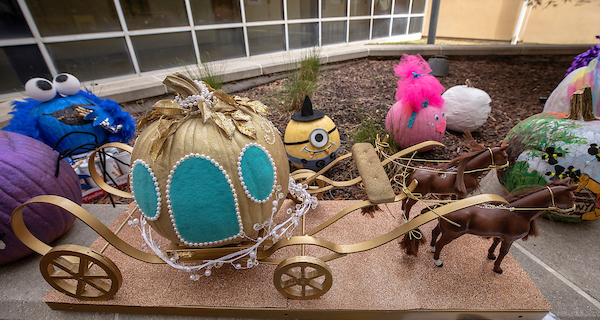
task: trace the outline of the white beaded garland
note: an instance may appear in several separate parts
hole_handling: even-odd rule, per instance
[[[257,254],[258,248],[262,245],[265,240],[270,239],[275,243],[284,236],[291,237],[294,227],[298,225],[301,217],[306,214],[309,209],[317,207],[317,201],[316,197],[311,197],[306,191],[307,186],[296,184],[290,175],[289,180],[289,192],[300,196],[303,200],[302,204],[296,205],[295,209],[289,209],[285,212],[291,216],[283,222],[277,225],[273,225],[273,216],[262,223],[257,223],[252,227],[257,231],[264,228],[266,232],[264,237],[258,237],[255,241],[244,235],[247,239],[254,241],[254,245],[248,248],[242,249],[233,256],[231,254],[212,260],[203,260],[201,264],[193,266],[179,262],[179,257],[175,254],[172,258],[167,258],[165,254],[161,251],[157,241],[152,238],[151,229],[146,230],[146,221],[143,215],[139,228],[146,243],[163,261],[172,267],[180,270],[184,270],[188,272],[196,272],[205,269],[201,274],[194,273],[190,276],[190,280],[195,281],[199,280],[202,275],[209,276],[212,274],[211,268],[220,268],[225,262],[231,265],[236,269],[247,269],[258,265]],[[223,240],[207,242],[211,244],[220,244],[232,239],[231,237]],[[238,262],[243,258],[247,258],[247,262],[243,265]],[[193,244],[184,240],[184,244],[190,246]],[[279,184],[276,188],[278,191],[283,190]],[[174,219],[171,214],[172,222]]]

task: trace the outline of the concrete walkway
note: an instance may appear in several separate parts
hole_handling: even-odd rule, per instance
[[[597,241],[600,230],[600,221],[595,221],[573,224],[554,222],[546,220],[539,220],[540,236],[526,241],[516,241],[510,252],[516,259],[552,305],[554,318],[548,314],[547,319],[574,320],[600,319],[600,313],[600,252]],[[40,255],[34,254],[19,261],[0,267],[0,318],[5,319],[137,319],[190,319],[190,317],[180,317],[147,315],[53,311],[40,300],[52,289],[44,280],[39,270]],[[73,244],[88,246],[99,236],[92,230],[77,219],[74,227],[52,245],[65,244]],[[83,205],[86,209],[108,226],[127,206],[121,204],[115,208],[109,205]],[[504,191],[493,172],[482,180],[480,192],[504,195]],[[194,317],[198,319],[212,320],[217,318]],[[482,260],[486,256],[482,252]]]

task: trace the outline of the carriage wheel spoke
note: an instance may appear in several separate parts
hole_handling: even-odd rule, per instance
[[[54,279],[74,279],[74,278],[73,274],[72,274],[61,269],[62,270],[55,270],[49,275]]]
[[[84,278],[83,281],[91,286],[105,294],[106,293],[110,290],[110,285],[106,282],[104,282],[98,279],[88,279]]]
[[[298,279],[302,276],[301,275],[298,271],[292,269],[288,269],[284,274],[290,276],[291,278]]]
[[[87,260],[81,257],[79,257],[80,261],[79,262],[79,270],[77,274],[76,273],[77,279],[77,287],[76,291],[77,295],[81,295],[84,292],[85,288],[85,283],[86,283],[85,279],[85,275],[88,269],[88,265]]]
[[[323,290],[323,284],[313,280],[310,280],[307,285],[319,291]]]
[[[49,263],[53,266],[58,268],[74,276],[77,274],[77,266],[71,263],[65,259],[60,257],[55,259]]]
[[[297,283],[296,279],[287,279],[289,280],[282,281],[281,285],[282,286],[280,287],[284,289],[289,288],[296,285]]]

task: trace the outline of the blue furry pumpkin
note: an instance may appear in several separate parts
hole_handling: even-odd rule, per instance
[[[29,80],[25,87],[27,92],[32,98],[13,102],[12,118],[9,125],[4,130],[20,133],[41,141],[62,153],[77,154],[94,148],[100,144],[119,141],[126,142],[131,139],[135,130],[135,120],[114,101],[100,98],[87,91],[80,90],[74,94],[73,86],[66,91],[61,91],[60,85],[57,81],[61,75],[55,77],[54,87],[52,82],[45,79],[37,78]],[[78,79],[68,74],[70,80],[77,81],[75,90],[78,90]]]

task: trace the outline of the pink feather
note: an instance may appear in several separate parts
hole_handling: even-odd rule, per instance
[[[421,111],[425,102],[429,106],[441,108],[444,102],[441,96],[445,89],[434,76],[430,75],[431,69],[425,60],[419,55],[410,55],[404,54],[400,60],[399,64],[394,67],[395,74],[399,77],[397,91],[395,96],[397,101],[403,101],[407,113]]]

